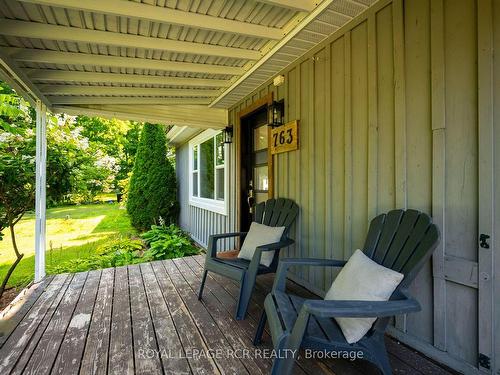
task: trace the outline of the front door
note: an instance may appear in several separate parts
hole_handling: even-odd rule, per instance
[[[241,215],[241,231],[247,231],[253,219],[255,205],[268,199],[270,184],[268,165],[268,137],[267,114],[267,107],[263,108],[241,119],[241,185],[242,189],[241,205],[240,209]]]

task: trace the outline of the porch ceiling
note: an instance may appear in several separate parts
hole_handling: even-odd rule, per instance
[[[0,75],[31,101],[39,99],[53,110],[87,113],[108,113],[123,117],[130,114],[143,119],[170,121],[164,114],[172,115],[163,107],[183,105],[184,115],[187,107],[193,110],[189,121],[182,124],[202,126],[207,117],[214,115],[209,127],[223,127],[227,121],[218,122],[228,108],[371,5],[377,0],[207,0],[200,1],[184,0],[106,0],[0,0]]]

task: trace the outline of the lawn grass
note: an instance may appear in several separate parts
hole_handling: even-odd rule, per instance
[[[71,259],[91,257],[99,246],[112,241],[120,237],[128,237],[135,234],[125,210],[115,203],[105,203],[88,205],[55,207],[47,210],[47,242],[46,263],[47,271],[50,272],[51,267]],[[9,280],[8,287],[27,285],[33,278],[34,272],[34,234],[35,220],[33,214],[27,214],[16,226],[16,236],[19,248],[24,257]],[[1,281],[15,258],[9,234],[5,233],[4,241],[0,241],[0,279]]]

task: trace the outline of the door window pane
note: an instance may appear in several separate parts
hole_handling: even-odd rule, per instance
[[[258,204],[267,201],[268,197],[268,193],[267,192],[265,193],[256,193],[255,196],[255,200],[256,204]]]
[[[214,138],[211,138],[200,145],[200,196],[204,198],[214,199],[215,176],[214,171]]]
[[[269,163],[268,162],[268,151],[266,150],[262,151],[256,152],[254,154],[254,161],[255,165],[260,165]]]
[[[254,151],[256,151],[268,148],[268,127],[266,126],[261,126],[255,129],[254,130]]]
[[[268,169],[267,165],[263,166],[254,168],[254,178],[255,184],[254,188],[258,191],[268,191],[269,186],[268,175]]]

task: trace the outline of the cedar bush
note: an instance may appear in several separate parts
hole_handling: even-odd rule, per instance
[[[167,157],[167,141],[164,127],[160,125],[145,123],[142,132],[130,181],[127,205],[127,211],[130,216],[132,225],[140,231],[148,230],[161,216],[166,224],[176,223],[179,209],[179,205],[177,201],[177,194],[175,169]]]

